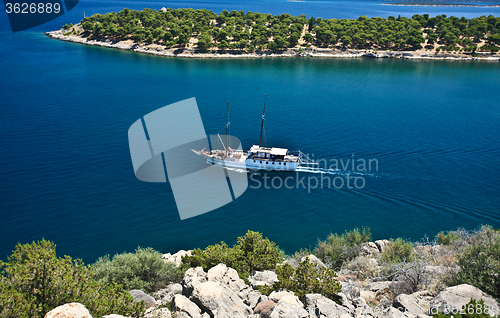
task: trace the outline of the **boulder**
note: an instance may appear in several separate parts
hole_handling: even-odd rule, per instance
[[[265,318],[269,318],[273,310],[276,305],[276,303],[270,300],[265,300],[267,301],[260,302],[254,309],[254,314],[260,314],[260,317]]]
[[[92,318],[89,312],[83,304],[77,303],[68,303],[57,307],[47,313],[43,318]]]
[[[373,282],[367,285],[367,289],[374,292],[388,288],[391,288],[392,281],[380,281],[378,282]]]
[[[388,240],[378,240],[374,242],[377,247],[381,253],[382,251],[383,253],[383,251],[387,245],[388,246],[391,242]]]
[[[303,307],[302,303],[296,296],[288,295],[283,297],[282,297],[273,309],[271,313],[270,318],[299,318],[308,317],[308,313]]]
[[[476,287],[466,284],[462,284],[457,286],[449,287],[440,292],[430,303],[430,314],[438,312],[446,314],[457,310],[461,311],[463,306],[469,302],[472,299],[478,300],[483,299],[485,303],[490,307],[490,315],[494,315],[498,314],[498,304],[492,297],[486,294]]]
[[[251,308],[244,304],[242,300],[227,286],[216,281],[207,281],[209,282],[202,283],[196,286],[191,296],[191,300],[195,303],[205,312],[209,313],[212,318],[224,318],[228,317],[235,318],[244,318],[253,313]]]
[[[167,304],[167,303],[171,302],[175,294],[179,294],[182,293],[182,286],[179,284],[171,284],[164,288],[159,290],[153,293],[153,297],[156,299],[156,303],[158,306]]]
[[[253,292],[248,293],[243,300],[246,305],[253,309],[254,308],[261,302],[268,300],[268,297],[265,295],[261,293],[256,291],[251,291]]]
[[[149,308],[145,313],[144,318],[171,318],[172,316],[170,310],[167,308]]]
[[[353,299],[352,304],[357,308],[363,308],[367,306],[366,300],[362,297],[358,297],[358,298]]]
[[[175,263],[178,267],[182,261],[182,257],[186,255],[191,255],[192,250],[184,251],[186,250],[180,250],[174,254],[166,253],[168,254],[163,254],[162,257],[165,261],[166,262],[170,262]]]
[[[354,307],[350,301],[349,301],[347,297],[344,293],[341,292],[337,294],[337,295],[339,299],[340,305],[341,305],[349,309],[351,312],[354,311]]]
[[[393,307],[388,307],[376,315],[376,317],[385,318],[408,318],[404,313],[397,309]]]
[[[318,318],[324,316],[328,318],[338,317],[346,314],[350,316],[351,312],[349,308],[342,306],[320,294],[307,294],[305,301],[306,308],[310,318]]]
[[[196,304],[191,301],[186,297],[180,294],[176,294],[173,299],[172,304],[172,309],[175,311],[179,312],[178,315],[182,317],[182,316],[186,316],[192,318],[201,318],[201,310]]]
[[[310,254],[310,255],[302,257],[300,261],[302,262],[305,261],[306,258],[309,258],[309,262],[313,264],[314,265],[318,268],[322,268],[327,267],[323,262],[314,255],[312,254]]]
[[[393,306],[401,311],[417,316],[425,315],[429,312],[430,302],[433,298],[429,291],[422,291],[420,292],[416,292],[409,295],[403,294],[398,295],[393,302]]]
[[[207,279],[210,281],[215,281],[227,286],[236,294],[241,298],[253,290],[239,277],[239,276],[236,270],[232,269],[221,263],[214,267],[209,270],[207,274]]]
[[[274,291],[268,296],[269,300],[271,300],[277,303],[282,297],[287,296],[295,296],[295,294],[293,292],[285,290],[282,290],[278,291]]]
[[[203,271],[202,267],[198,267],[194,268],[191,268],[187,270],[182,281],[181,282],[182,290],[182,294],[188,297],[190,296],[196,286],[202,283],[207,282],[207,275],[208,274]]]
[[[133,298],[135,302],[144,301],[146,307],[151,307],[155,306],[156,302],[156,300],[151,296],[145,293],[141,290],[133,289],[135,290],[130,290],[129,293]]]
[[[377,245],[373,242],[367,242],[362,245],[362,253],[366,255],[371,255],[380,253],[380,251]]]
[[[266,285],[270,286],[273,285],[275,281],[276,282],[278,281],[277,274],[272,271],[266,270],[264,271],[257,271],[252,274],[249,278],[249,280],[251,284],[253,289],[257,289],[259,287],[257,286]]]

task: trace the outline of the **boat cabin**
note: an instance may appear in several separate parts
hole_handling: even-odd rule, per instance
[[[250,155],[247,159],[252,159],[256,158],[263,159],[280,160],[284,160],[286,155],[287,155],[288,149],[280,148],[273,148],[261,147],[257,145],[253,145],[249,151]]]

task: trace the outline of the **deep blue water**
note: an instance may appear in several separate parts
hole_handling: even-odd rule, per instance
[[[0,258],[5,259],[17,242],[26,243],[43,237],[57,242],[59,252],[92,262],[101,255],[133,250],[138,246],[150,246],[165,252],[201,247],[223,240],[231,244],[249,229],[262,232],[287,252],[312,245],[332,232],[340,232],[362,226],[371,226],[374,238],[403,237],[414,240],[459,227],[473,229],[485,223],[500,228],[500,97],[500,64],[496,62],[418,61],[406,60],[280,58],[272,59],[218,60],[164,58],[50,40],[41,33],[78,20],[83,9],[88,14],[130,8],[165,6],[205,7],[218,12],[225,8],[260,12],[301,14],[328,17],[386,16],[398,14],[410,16],[414,13],[445,13],[472,17],[484,14],[500,15],[497,7],[487,11],[481,8],[425,8],[381,6],[375,1],[293,3],[265,1],[239,3],[207,1],[190,3],[105,1],[96,3],[82,1],[72,12],[33,31],[11,34],[3,17],[0,38],[1,99],[0,113]],[[359,189],[249,189],[237,200],[212,212],[181,222],[169,184],[144,183],[135,178],[128,149],[127,130],[134,121],[157,108],[191,97],[196,97],[207,135],[224,131],[226,101],[231,100],[231,133],[241,139],[245,149],[258,141],[264,93],[268,95],[265,135],[269,144],[303,151],[327,160],[357,158],[378,159],[379,170],[358,174],[366,180],[366,187]]]

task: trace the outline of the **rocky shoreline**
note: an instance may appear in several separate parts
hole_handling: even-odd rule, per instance
[[[467,54],[424,51],[385,51],[379,52],[372,50],[349,50],[327,49],[320,48],[297,50],[288,50],[280,53],[266,52],[256,52],[252,53],[244,52],[227,52],[216,51],[202,52],[192,49],[170,49],[157,45],[141,45],[128,41],[118,42],[90,40],[74,35],[64,35],[62,30],[58,30],[45,33],[50,38],[88,45],[104,47],[160,56],[184,58],[246,58],[287,57],[304,57],[327,58],[360,58],[364,57],[373,58],[391,58],[410,59],[433,60],[449,60],[472,61],[476,60],[485,61],[500,61],[500,54],[480,53],[476,58]]]
[[[128,291],[136,301],[144,301],[147,309],[143,318],[338,318],[429,318],[434,314],[459,312],[473,299],[478,300],[482,299],[489,308],[490,316],[499,315],[498,303],[494,298],[475,287],[467,284],[462,284],[439,289],[429,288],[410,293],[401,293],[397,292],[401,280],[373,279],[360,280],[348,271],[340,271],[337,280],[343,288],[334,300],[319,294],[308,294],[301,299],[290,290],[275,290],[266,295],[259,290],[259,286],[272,286],[278,279],[277,273],[269,270],[255,272],[248,278],[248,285],[235,270],[221,263],[205,272],[201,267],[191,268],[186,271],[181,282],[169,285],[149,295],[139,290]],[[74,318],[79,317],[92,318],[85,306],[78,303],[70,303],[56,308],[46,314],[45,318]],[[374,241],[362,244],[362,253],[373,266],[377,266],[381,253],[392,243],[387,240]],[[425,253],[436,256],[443,255],[445,245],[421,245],[414,248],[415,253]],[[164,262],[171,262],[179,266],[183,256],[190,255],[191,251],[182,250],[174,254],[163,254]],[[440,266],[428,266],[424,269],[436,280],[448,270],[441,264]],[[327,267],[313,254],[302,257],[301,262],[307,260],[317,267]],[[111,314],[102,318],[128,318],[120,315]],[[288,259],[293,267],[298,260]]]

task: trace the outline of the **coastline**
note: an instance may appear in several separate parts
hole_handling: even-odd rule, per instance
[[[498,4],[488,5],[484,5],[464,4],[453,4],[445,3],[441,4],[435,3],[437,4],[431,4],[407,3],[384,3],[381,5],[401,6],[412,6],[433,7],[500,7],[500,5]]]
[[[104,47],[160,56],[168,57],[187,58],[256,58],[279,57],[304,57],[327,58],[359,58],[363,57],[374,58],[390,58],[413,59],[440,60],[450,60],[471,61],[475,60],[490,61],[500,61],[500,54],[482,53],[477,53],[481,56],[473,57],[468,54],[437,52],[423,50],[411,51],[388,51],[360,50],[346,49],[348,50],[316,48],[310,48],[301,50],[297,49],[290,49],[280,53],[266,51],[249,53],[250,52],[216,52],[212,51],[206,52],[201,52],[191,49],[167,49],[157,44],[143,45],[137,44],[129,40],[120,42],[88,40],[82,37],[74,35],[64,35],[62,30],[57,30],[44,33],[50,38],[65,41],[87,45]]]

